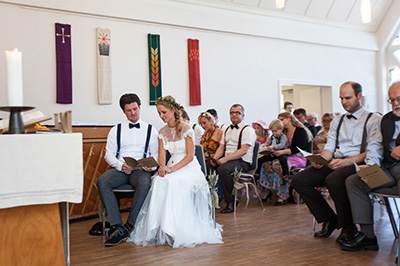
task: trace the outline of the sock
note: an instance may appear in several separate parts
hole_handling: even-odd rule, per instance
[[[132,229],[134,227],[127,222],[125,225],[124,225],[128,232],[130,232]]]
[[[375,237],[373,225],[371,224],[360,224],[360,231],[365,234],[368,238],[373,238]]]

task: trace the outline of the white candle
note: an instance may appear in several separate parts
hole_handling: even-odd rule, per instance
[[[23,99],[22,76],[22,52],[18,51],[18,49],[14,49],[14,51],[5,51],[7,66],[7,83],[8,87],[7,91],[8,99],[8,106],[23,106]]]

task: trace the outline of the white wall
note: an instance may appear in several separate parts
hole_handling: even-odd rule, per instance
[[[148,83],[147,33],[161,34],[161,63],[163,95],[171,94],[186,107],[194,122],[201,111],[212,107],[218,110],[220,118],[225,123],[229,122],[228,108],[235,103],[242,103],[246,109],[246,119],[249,123],[260,118],[270,121],[279,113],[279,80],[317,81],[333,85],[332,98],[338,100],[338,88],[343,81],[352,80],[360,82],[364,87],[367,103],[372,111],[376,106],[376,75],[375,71],[376,57],[376,44],[368,33],[360,38],[360,49],[353,48],[358,45],[356,38],[343,39],[351,34],[346,29],[341,36],[339,31],[327,29],[330,35],[319,26],[305,25],[304,35],[318,34],[310,41],[288,41],[289,32],[282,32],[284,38],[280,39],[267,28],[274,26],[270,19],[252,18],[223,10],[215,11],[203,8],[198,11],[191,6],[168,1],[131,1],[132,11],[126,1],[76,1],[36,1],[11,1],[52,7],[60,10],[28,8],[12,4],[0,3],[0,106],[6,105],[6,75],[4,50],[20,49],[23,53],[24,103],[48,114],[72,109],[74,123],[90,123],[115,124],[124,118],[118,104],[118,97],[125,92],[136,92],[142,99],[142,117],[159,128],[163,125],[158,117],[154,106],[148,106]],[[71,105],[56,104],[55,53],[54,26],[56,22],[72,24],[73,100]],[[96,27],[111,28],[112,73],[114,101],[113,105],[98,105],[96,82],[96,50],[95,33]],[[200,71],[202,91],[202,106],[189,107],[187,56],[187,38],[196,38],[200,40]],[[293,24],[293,39],[303,38],[298,25]],[[89,13],[91,6],[98,15],[66,12],[66,9]],[[337,100],[332,107],[334,111],[344,112]],[[251,25],[253,21],[253,32],[249,35],[243,34]],[[144,18],[154,18],[155,23],[144,23]],[[7,118],[9,114],[0,112],[0,117]],[[110,10],[100,6],[113,4]],[[289,31],[290,25],[285,22],[283,26]],[[229,31],[218,31],[226,27]],[[237,27],[238,34],[232,32]],[[371,44],[366,44],[365,40],[370,40]],[[361,34],[354,32],[357,37]]]

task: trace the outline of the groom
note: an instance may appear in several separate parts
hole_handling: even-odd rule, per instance
[[[105,159],[111,167],[99,177],[97,183],[101,200],[107,211],[111,226],[115,227],[115,231],[105,243],[106,246],[115,246],[126,240],[135,223],[139,212],[150,188],[151,180],[151,168],[143,167],[132,168],[125,163],[123,157],[131,157],[138,160],[147,157],[153,157],[158,161],[158,134],[154,127],[140,119],[140,108],[141,102],[139,98],[136,94],[123,94],[120,99],[120,106],[128,120],[113,127],[108,134]],[[124,184],[130,184],[135,190],[129,215],[127,221],[124,226],[121,218],[118,201],[112,190]]]

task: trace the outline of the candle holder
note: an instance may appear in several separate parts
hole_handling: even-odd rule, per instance
[[[22,112],[34,109],[36,107],[24,106],[2,106],[0,109],[1,111],[5,111],[10,112],[9,127],[8,134],[25,134],[24,124],[22,119],[21,112]]]

